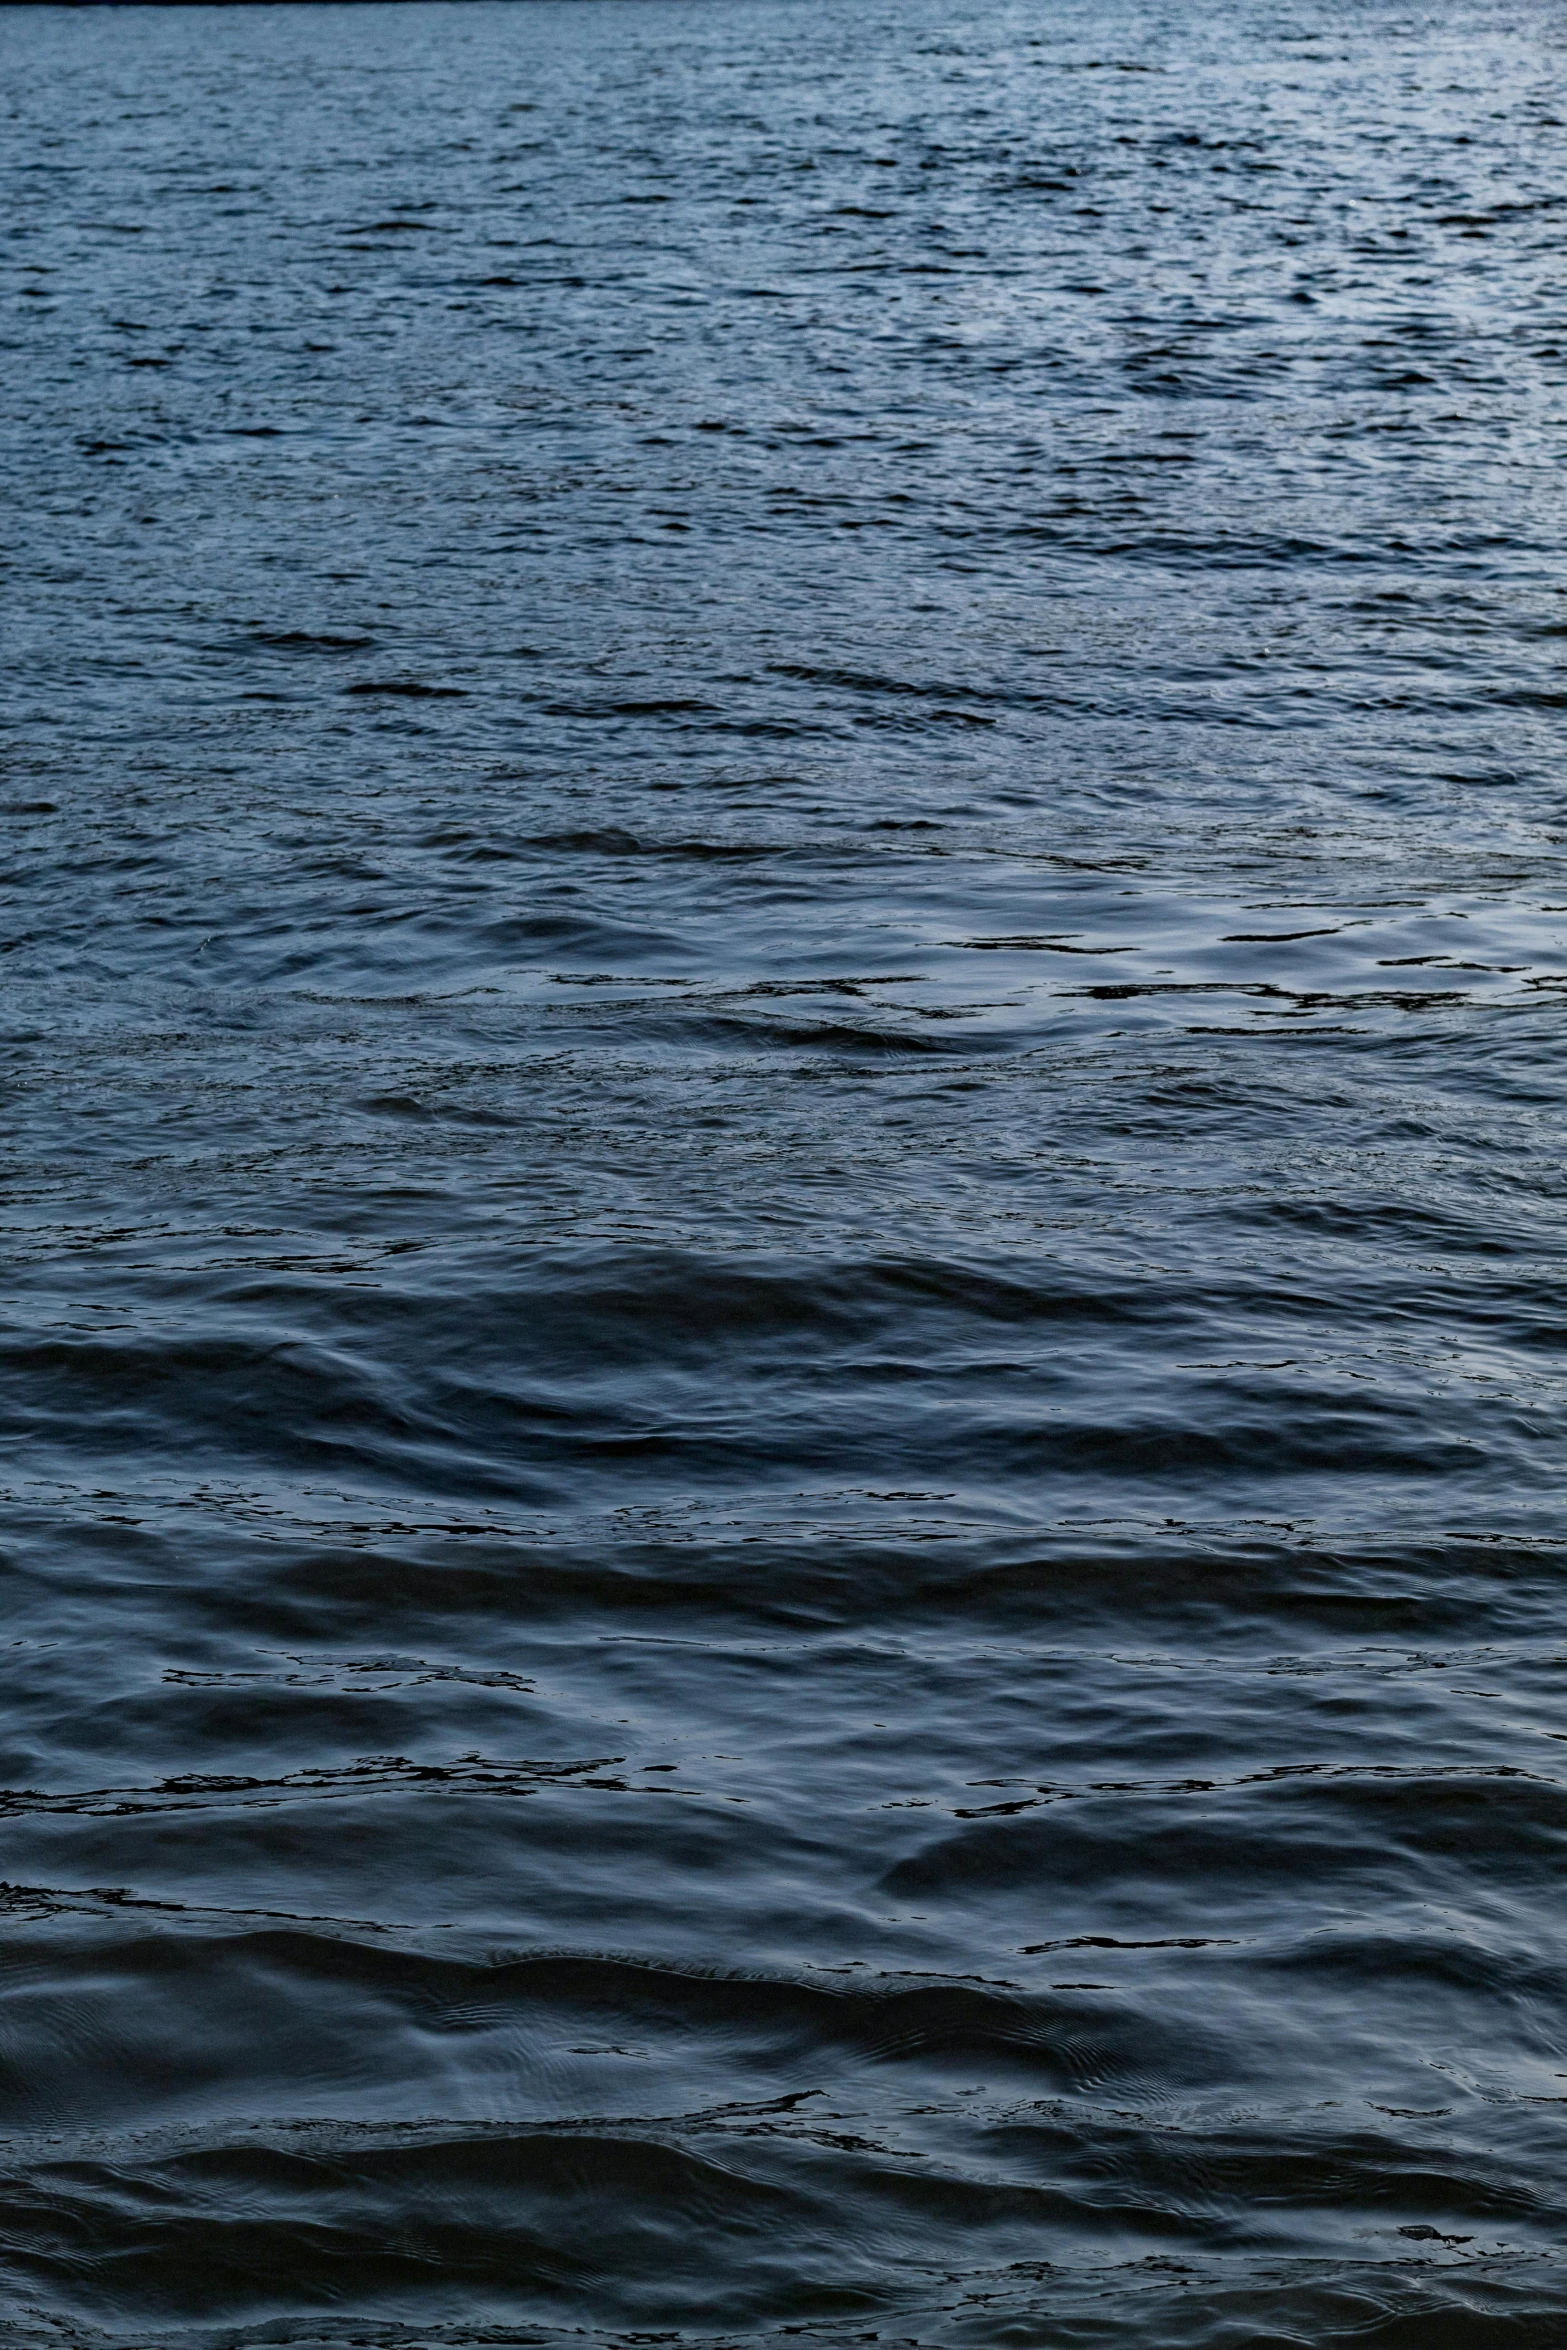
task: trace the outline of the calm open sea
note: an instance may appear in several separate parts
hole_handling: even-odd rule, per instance
[[[921,2350],[1476,2350],[1567,2341],[1567,1455],[1567,795],[1567,23],[1547,0],[610,0],[478,5],[6,8],[0,15],[5,602],[0,1630],[0,2344],[921,2346]]]

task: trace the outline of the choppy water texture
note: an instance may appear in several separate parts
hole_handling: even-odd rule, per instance
[[[669,5],[5,10],[0,18],[5,240],[4,1325],[0,2341],[31,2344],[704,2344],[1549,2346],[1567,2340],[1562,1411],[1567,28],[1547,5]]]

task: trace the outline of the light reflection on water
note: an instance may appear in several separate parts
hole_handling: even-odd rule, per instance
[[[9,622],[5,755],[5,1578],[2,2341],[840,2341],[1554,2343],[1561,2327],[1560,1581],[1562,816],[1560,35],[1544,9],[1111,9],[496,5],[4,10]]]

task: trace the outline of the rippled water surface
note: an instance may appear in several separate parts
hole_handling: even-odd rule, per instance
[[[1543,0],[675,4],[18,9],[0,12],[6,600],[0,1836],[0,2340],[22,2344],[897,2344],[1466,2350],[1567,2340],[1563,1401],[1567,284],[1567,28]]]

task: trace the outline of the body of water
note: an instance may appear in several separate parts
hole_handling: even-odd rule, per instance
[[[0,2343],[44,2345],[919,2344],[920,2350],[1546,2347],[1564,2340],[1564,1175],[1567,31],[1533,0],[692,4],[6,9],[0,15],[4,468],[0,1786]]]

